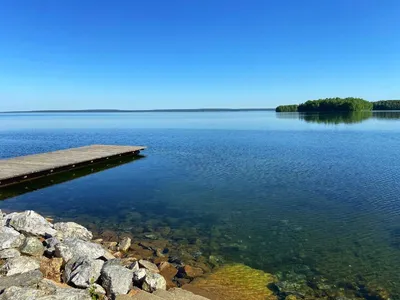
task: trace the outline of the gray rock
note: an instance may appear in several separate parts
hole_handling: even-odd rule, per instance
[[[105,257],[105,258],[109,257],[109,254],[101,245],[94,243],[77,239],[65,239],[64,241],[59,243],[55,245],[55,256],[63,258],[65,262],[67,262],[74,257],[85,257],[88,259],[96,259],[101,257]]]
[[[84,290],[72,288],[58,288],[56,291],[55,295],[51,295],[43,297],[37,298],[39,300],[91,300],[92,298],[88,290]]]
[[[100,276],[101,270],[105,261],[100,260],[96,260],[88,259],[85,257],[72,258],[66,265],[65,268],[64,277],[64,281],[77,287],[86,288],[90,286],[91,282],[96,282]]]
[[[93,238],[93,234],[87,229],[81,225],[74,222],[60,222],[54,224],[54,229],[57,230],[56,237],[62,240],[69,238],[76,238],[84,240],[90,240]]]
[[[96,283],[95,283],[90,286],[94,288],[93,289],[94,293],[101,295],[106,295],[106,292],[104,288],[100,285]]]
[[[44,241],[45,247],[45,255],[47,255],[49,257],[53,257],[55,254],[55,245],[59,244],[60,242],[57,238],[53,237],[49,238]]]
[[[43,255],[45,249],[42,243],[35,237],[27,237],[24,242],[20,249],[21,253],[32,256],[39,256]]]
[[[7,222],[6,220],[7,226],[12,227],[18,231],[28,235],[41,236],[53,236],[56,234],[56,230],[54,230],[53,225],[49,222],[43,217],[32,210],[28,210],[20,213],[13,213],[6,216]]]
[[[0,293],[5,289],[6,289],[13,286],[24,287],[35,287],[43,278],[43,274],[38,270],[34,270],[25,273],[2,277],[0,281]]]
[[[138,261],[133,262],[132,264],[130,264],[128,268],[132,270],[132,271],[136,271],[140,269],[140,267]]]
[[[0,274],[5,274],[6,276],[10,276],[16,274],[24,273],[35,270],[39,269],[40,265],[38,261],[36,259],[29,257],[21,256],[19,257],[11,258],[7,260],[5,264],[0,268]]]
[[[25,237],[17,231],[12,228],[1,226],[0,229],[0,250],[12,248],[17,248],[21,246],[23,244]]]
[[[90,294],[88,290],[83,290],[74,288],[66,287],[62,287],[58,285],[53,281],[47,279],[43,279],[38,285],[38,289],[44,292],[47,296],[36,298],[39,300],[62,300],[66,299],[71,300],[87,300],[91,299]]]
[[[133,281],[135,285],[136,286],[141,287],[142,283],[143,283],[144,279],[146,276],[148,271],[146,269],[142,268],[139,269],[133,272]]]
[[[140,261],[139,259],[139,265],[144,268],[148,270],[153,273],[159,273],[159,270],[157,266],[153,263],[149,261],[141,259]]]
[[[114,297],[119,294],[127,294],[132,286],[133,272],[130,270],[122,266],[120,261],[116,259],[105,262],[101,272],[101,279],[102,285],[105,289],[108,297]]]
[[[21,255],[19,251],[16,249],[10,248],[12,249],[8,249],[0,250],[0,259],[6,259],[10,258],[19,257]]]
[[[0,226],[4,226],[5,224],[4,217],[2,212],[0,209]]]
[[[126,237],[122,239],[120,243],[119,241],[118,250],[121,251],[125,251],[125,252],[130,249],[131,243],[131,239],[128,237]]]
[[[142,285],[142,289],[148,292],[153,292],[157,290],[166,290],[166,281],[164,277],[162,275],[153,273],[147,272]]]
[[[26,287],[21,287],[13,286],[4,290],[4,291],[0,296],[0,300],[31,300],[42,299],[43,296],[46,296],[46,292],[32,288]]]

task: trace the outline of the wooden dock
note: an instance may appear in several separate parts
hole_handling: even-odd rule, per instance
[[[18,157],[0,160],[0,187],[1,187],[45,176],[86,166],[107,160],[123,156],[131,156],[137,155],[147,147],[139,146],[94,145],[88,146],[32,155]]]

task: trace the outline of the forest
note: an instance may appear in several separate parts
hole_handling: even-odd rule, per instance
[[[369,111],[373,109],[373,103],[370,102],[361,98],[348,97],[346,98],[337,98],[330,98],[314,100],[309,100],[299,105],[284,105],[276,107],[276,112],[333,112],[341,112],[364,111]]]
[[[373,102],[373,110],[400,110],[400,100],[381,100],[379,101]]]

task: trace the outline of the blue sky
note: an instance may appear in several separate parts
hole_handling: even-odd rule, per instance
[[[62,1],[0,0],[0,110],[113,108],[126,109],[223,107],[272,107],[284,103],[297,103],[316,98],[342,96],[363,97],[370,100],[400,98],[400,0],[248,0],[244,1],[232,0],[165,0],[127,1],[75,0]]]

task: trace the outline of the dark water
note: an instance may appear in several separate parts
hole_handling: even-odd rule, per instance
[[[338,286],[345,281],[362,282],[381,287],[391,293],[393,299],[400,299],[400,112],[386,112],[344,115],[304,115],[269,112],[218,113],[63,114],[0,115],[0,157],[3,158],[92,144],[146,145],[145,157],[123,165],[1,201],[0,209],[11,210],[31,209],[60,219],[73,220],[99,228],[133,232],[134,236],[171,227],[170,238],[179,243],[197,243],[204,254],[220,256],[227,261],[242,262],[253,267],[274,273],[294,272],[319,274]]]

